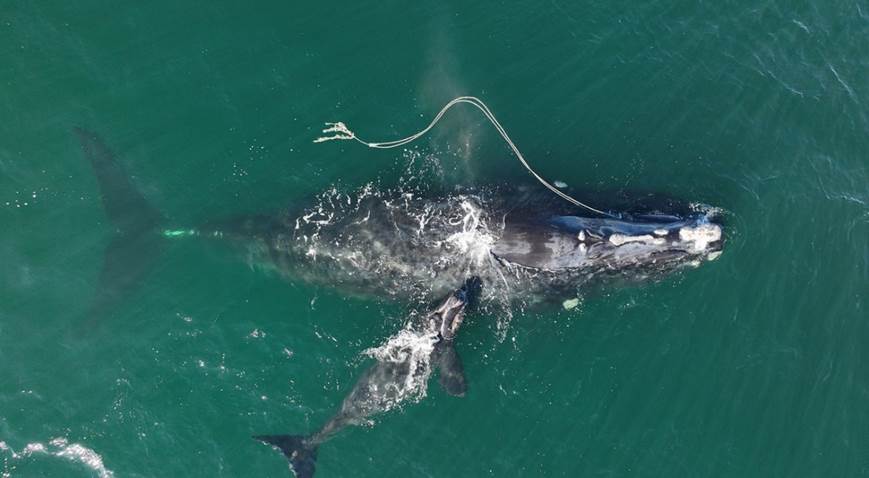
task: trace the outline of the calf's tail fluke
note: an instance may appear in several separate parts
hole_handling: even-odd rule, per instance
[[[96,177],[103,205],[113,236],[105,251],[103,264],[100,274],[98,289],[90,307],[87,322],[92,325],[112,312],[126,295],[133,290],[153,267],[164,245],[158,231],[164,219],[139,191],[118,162],[113,152],[97,134],[80,127],[74,127],[73,132],[79,141],[83,154],[90,163]]]
[[[308,442],[308,437],[299,435],[261,435],[252,437],[278,449],[288,458],[291,469],[297,478],[310,478],[314,476],[317,453],[317,446]]]

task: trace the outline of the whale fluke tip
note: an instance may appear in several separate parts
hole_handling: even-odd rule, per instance
[[[270,445],[278,449],[286,456],[290,463],[290,467],[297,478],[310,478],[314,476],[317,453],[317,446],[308,443],[307,437],[299,435],[258,435],[252,437],[255,439]]]

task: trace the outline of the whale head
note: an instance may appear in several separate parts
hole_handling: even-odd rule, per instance
[[[478,295],[481,288],[481,280],[475,276],[466,280],[462,287],[450,294],[430,313],[428,317],[430,321],[434,326],[443,340],[450,341],[454,339],[457,332],[463,321],[466,308]]]
[[[531,221],[506,222],[503,235],[491,250],[499,259],[528,268],[556,272],[570,270],[581,270],[590,274],[599,273],[635,272],[644,275],[656,272],[666,272],[682,266],[696,266],[705,261],[716,259],[722,252],[724,242],[723,227],[712,214],[705,212],[693,212],[681,215],[657,214],[627,215],[617,218],[594,218],[565,215],[555,215]]]

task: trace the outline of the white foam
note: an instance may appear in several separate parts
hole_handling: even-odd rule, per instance
[[[425,333],[406,327],[390,338],[381,346],[365,350],[365,354],[381,362],[390,362],[400,364],[407,364],[409,372],[402,383],[394,384],[395,388],[391,391],[394,396],[392,403],[386,404],[386,410],[393,408],[405,401],[418,401],[426,397],[428,380],[431,374],[431,355],[438,340],[437,332],[431,332]]]
[[[28,456],[34,453],[43,453],[46,451],[45,446],[41,443],[30,443],[25,446],[26,447],[22,450],[21,455]]]
[[[102,457],[93,450],[78,443],[69,444],[66,438],[56,438],[50,441],[50,444],[60,449],[53,454],[56,456],[64,458],[74,462],[80,463],[85,465],[97,473],[100,478],[112,478],[115,474],[106,468],[103,462]]]
[[[399,180],[399,187],[394,190],[383,190],[375,183],[370,183],[350,194],[339,193],[335,187],[318,195],[318,203],[295,219],[296,227],[292,240],[297,242],[298,251],[312,261],[335,259],[353,275],[358,270],[361,278],[368,274],[389,274],[415,281],[428,272],[437,282],[425,282],[433,289],[453,288],[457,279],[451,274],[500,276],[505,287],[500,289],[488,288],[485,294],[506,305],[509,285],[499,265],[495,263],[491,252],[503,224],[492,220],[486,207],[486,194],[454,194],[437,203],[428,203],[425,193],[428,186],[423,175],[416,179],[416,167],[408,170]],[[392,248],[396,247],[391,238],[382,242],[375,240],[376,234],[369,234],[365,226],[358,228],[359,237],[354,239],[354,234],[334,236],[334,230],[328,230],[329,243],[324,242],[320,233],[337,224],[351,223],[357,225],[370,221],[376,223],[375,227],[386,225],[388,220],[399,231],[411,233],[414,247],[425,247],[433,257],[424,264],[403,260],[403,256],[393,254]],[[431,161],[426,167],[440,167],[437,157],[430,158],[411,152],[409,159]],[[499,331],[510,320],[507,311],[499,311]],[[267,257],[266,251],[255,251],[256,257]],[[395,221],[405,216],[413,222]],[[271,265],[271,261],[265,259],[264,264]],[[449,274],[438,274],[447,270]]]
[[[486,231],[481,220],[481,210],[477,207],[467,200],[463,200],[460,204],[464,214],[460,222],[455,225],[461,224],[461,231],[452,234],[446,238],[446,242],[454,247],[455,251],[468,257],[474,265],[482,265],[485,260],[489,258],[491,249],[495,242],[495,238]]]
[[[70,443],[65,437],[58,437],[50,440],[48,445],[40,442],[28,443],[21,451],[16,453],[6,442],[0,442],[0,451],[11,452],[11,459],[14,461],[27,459],[35,455],[46,455],[60,458],[83,465],[92,471],[100,478],[114,478],[114,472],[106,467],[102,457],[92,449],[78,443]],[[3,471],[2,477],[10,477],[11,473],[7,470]]]

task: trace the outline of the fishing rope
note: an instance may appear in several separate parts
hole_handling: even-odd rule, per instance
[[[517,158],[530,174],[551,191],[563,199],[575,205],[605,216],[616,217],[611,214],[583,203],[577,200],[553,186],[532,169],[500,123],[486,105],[480,99],[470,96],[462,96],[452,100],[443,107],[426,128],[412,135],[402,139],[384,142],[369,142],[361,139],[342,122],[325,123],[326,127],[323,131],[323,134],[336,133],[330,136],[320,136],[312,142],[317,143],[336,140],[354,140],[371,148],[384,149],[389,149],[403,146],[414,141],[424,135],[434,127],[448,110],[455,105],[461,103],[471,104],[481,111],[484,115],[493,125],[511,149]]]

